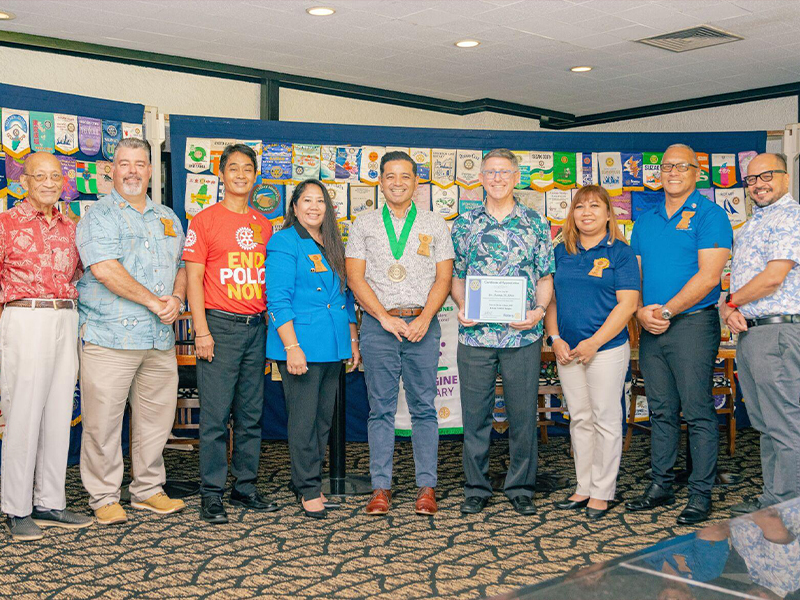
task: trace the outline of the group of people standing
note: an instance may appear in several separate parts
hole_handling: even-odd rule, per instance
[[[555,505],[562,510],[585,509],[586,518],[599,519],[612,508],[621,453],[623,385],[630,358],[628,325],[634,315],[642,327],[640,359],[652,415],[652,482],[642,495],[625,503],[628,511],[646,510],[674,502],[672,469],[677,457],[681,414],[687,423],[692,461],[688,503],[677,520],[685,525],[708,519],[718,451],[718,426],[711,393],[714,362],[720,339],[719,313],[740,337],[739,369],[753,424],[761,432],[765,494],[742,511],[770,505],[800,493],[800,208],[789,194],[785,162],[779,155],[758,155],[745,178],[756,207],[734,250],[732,292],[721,302],[720,276],[734,244],[725,212],[694,190],[700,169],[693,149],[679,144],[666,149],[661,165],[665,202],[637,219],[630,247],[619,231],[608,193],[599,186],[584,186],[574,195],[560,245],[554,249],[546,219],[513,197],[520,175],[516,155],[502,148],[484,154],[479,178],[487,196],[483,205],[456,218],[451,232],[442,218],[413,204],[418,167],[405,151],[387,152],[380,162],[380,185],[386,201],[382,208],[357,217],[343,245],[328,190],[319,180],[306,180],[293,191],[283,229],[273,234],[270,222],[247,204],[257,176],[256,154],[245,144],[227,146],[218,164],[225,197],[193,218],[185,238],[177,216],[145,195],[151,169],[147,142],[126,138],[114,156],[114,191],[96,203],[76,227],[55,209],[63,181],[58,160],[44,152],[28,157],[22,181],[29,198],[0,217],[0,290],[5,307],[0,320],[2,410],[7,420],[2,455],[2,507],[13,539],[40,539],[42,526],[87,527],[92,519],[66,509],[64,486],[72,397],[80,347],[83,418],[81,473],[98,524],[120,523],[128,519],[119,501],[122,477],[121,428],[125,402],[131,403],[131,507],[166,514],[184,509],[184,502],[165,496],[163,451],[175,414],[177,375],[172,325],[188,302],[192,310],[200,404],[201,519],[216,524],[229,520],[223,498],[231,472],[230,504],[254,510],[278,511],[278,504],[257,491],[266,359],[278,362],[286,401],[292,489],[306,517],[323,518],[339,505],[322,494],[322,470],[342,361],[353,371],[363,360],[370,408],[368,428],[372,493],[365,510],[371,516],[391,511],[395,413],[401,376],[411,416],[418,514],[435,515],[438,458],[437,371],[441,332],[436,314],[450,294],[458,306],[458,354],[464,434],[465,514],[480,513],[493,495],[488,473],[490,435],[497,373],[502,375],[508,420],[510,461],[503,491],[518,514],[533,515],[537,465],[536,403],[543,336],[554,351],[568,409],[577,480],[576,492]],[[464,315],[467,276],[525,277],[526,313],[515,323],[475,322]],[[234,442],[229,468],[226,443],[231,420]],[[364,313],[358,330],[355,302]]]

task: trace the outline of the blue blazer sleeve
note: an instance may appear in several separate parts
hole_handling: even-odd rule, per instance
[[[268,308],[268,314],[276,329],[295,318],[293,307],[297,266],[297,244],[291,239],[290,232],[279,232],[272,236],[267,246],[267,254],[265,271]]]

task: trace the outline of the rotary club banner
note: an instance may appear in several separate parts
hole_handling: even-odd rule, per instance
[[[458,343],[458,324],[456,316],[458,311],[452,299],[448,298],[437,315],[441,329],[439,362],[437,372],[437,397],[435,401],[437,412],[440,434],[458,434],[463,433],[459,380],[456,358]],[[395,434],[401,436],[411,436],[411,419],[407,404],[405,392],[401,381],[395,420]]]
[[[532,151],[530,155],[531,164],[530,187],[535,190],[542,192],[553,190],[554,186],[554,177],[553,173],[554,167],[554,160],[553,152],[548,152]]]
[[[480,172],[480,166],[482,158],[482,151],[478,150],[457,150],[456,165],[456,184],[466,189],[472,189],[481,185],[478,176]]]
[[[264,180],[259,178],[253,189],[251,201],[254,208],[260,212],[267,218],[271,220],[284,217],[284,209],[285,205],[284,196],[284,185],[279,181]]]
[[[660,190],[662,187],[660,166],[663,155],[663,152],[644,152],[642,164],[643,180],[643,187],[650,190]]]
[[[336,158],[338,150],[337,146],[322,145],[320,149],[320,179],[324,182],[333,182],[336,178]]]
[[[588,153],[576,153],[576,163],[580,169],[580,175],[578,179],[578,183],[581,187],[589,185],[597,185],[599,181],[597,165],[597,157],[596,153],[586,152]]]
[[[359,147],[345,147],[339,146],[337,150],[335,170],[335,180],[352,183],[359,183],[359,169],[362,149]]]
[[[458,188],[454,186],[446,188],[442,188],[435,184],[431,186],[431,203],[433,212],[441,216],[446,220],[454,219],[458,213]]]
[[[553,179],[555,187],[562,190],[576,188],[577,180],[577,171],[576,154],[571,152],[553,152]]]
[[[515,185],[516,189],[525,189],[530,187],[531,183],[531,170],[532,168],[531,153],[527,151],[513,151],[518,160],[518,165],[520,176],[520,180],[518,184]]]
[[[27,156],[19,157],[14,157],[6,153],[5,162],[5,171],[7,195],[20,200],[27,196],[27,191],[22,186],[20,182],[20,178],[24,171],[24,163]],[[8,208],[13,207],[10,203]]]
[[[100,152],[102,143],[102,120],[84,117],[78,117],[78,133],[79,147],[82,153],[88,156],[92,156],[96,155]]]
[[[221,156],[227,146],[235,144],[235,140],[231,139],[210,139],[210,169],[215,176],[219,176],[219,164]]]
[[[349,188],[351,218],[354,219],[358,216],[366,213],[371,210],[375,210],[376,206],[376,187],[369,185],[350,185]]]
[[[706,153],[697,152],[696,154],[698,161],[700,178],[697,180],[696,187],[699,189],[707,189],[711,187],[710,178],[709,155]]]
[[[431,149],[431,156],[432,165],[431,176],[431,181],[440,188],[448,188],[455,184],[456,150],[444,149]]]
[[[746,206],[744,189],[740,187],[735,188],[721,189],[714,189],[716,203],[725,210],[735,234],[743,226],[746,221]]]
[[[55,150],[55,136],[54,117],[53,113],[39,112],[30,111],[31,131],[31,149],[33,152],[42,151],[53,153]]]
[[[76,200],[79,196],[76,180],[77,174],[77,167],[75,158],[64,156],[57,156],[61,166],[63,178],[63,188],[60,198],[65,201],[71,201]]]
[[[627,221],[631,220],[631,212],[632,208],[631,204],[632,200],[631,196],[631,192],[625,191],[621,194],[611,199],[612,204],[617,220],[623,221]]]
[[[561,190],[556,189],[546,192],[546,218],[550,221],[551,225],[563,226],[566,221],[569,208],[571,201],[572,195],[570,190]]]
[[[187,138],[185,151],[184,166],[186,170],[192,173],[201,173],[210,170],[210,156],[211,140],[199,138]]]
[[[122,122],[123,139],[130,138],[144,139],[143,130],[142,124],[130,123]]]
[[[102,148],[103,156],[109,160],[113,160],[115,150],[117,145],[122,138],[122,125],[120,121],[104,120],[102,122]]]
[[[431,176],[431,150],[424,148],[410,148],[410,155],[416,164],[417,166],[417,175],[420,183],[430,182]]]
[[[97,182],[97,191],[98,195],[103,195],[110,194],[113,189],[113,166],[112,162],[106,161],[98,161],[95,163],[95,167]]]
[[[518,190],[514,192],[515,198],[523,205],[536,211],[540,215],[544,217],[546,213],[546,193],[535,190]]]
[[[359,178],[363,183],[376,184],[379,182],[380,174],[380,162],[382,157],[385,153],[385,147],[379,146],[363,146],[361,150],[361,160]]]
[[[203,209],[217,202],[218,193],[220,185],[218,177],[207,174],[203,175],[187,174],[186,180],[185,203],[185,208],[187,216],[189,220]]]
[[[712,188],[706,188],[704,189],[698,189],[698,192],[707,199],[712,202],[715,202],[714,193],[714,189]]]
[[[254,152],[256,156],[256,175],[258,176],[262,174],[261,168],[262,164],[262,155],[263,145],[260,140],[237,140],[236,142],[247,146],[251,148]]]
[[[483,205],[484,201],[484,190],[482,186],[470,189],[462,188],[459,190],[458,209],[458,213],[461,214],[468,212]]]
[[[76,163],[76,180],[78,192],[81,194],[98,194],[97,181],[96,166],[94,162],[78,161]]]
[[[757,152],[753,151],[738,152],[739,171],[743,179],[747,174],[747,170],[749,165],[753,158],[757,157]]]
[[[431,200],[431,184],[419,184],[415,190],[412,200],[416,206],[418,210],[432,211]]]
[[[644,191],[643,181],[642,162],[643,158],[642,153],[621,153],[621,160],[623,167],[623,175],[622,186],[624,191]]]
[[[292,167],[292,144],[278,143],[273,144],[267,144],[262,147],[262,162],[261,171],[263,176],[271,180],[286,180],[291,179]]]
[[[318,179],[320,175],[320,145],[308,144],[293,144],[292,149],[292,179],[296,181],[302,181],[308,179]]]
[[[6,154],[16,158],[20,158],[26,155],[30,152],[30,136],[29,115],[28,111],[16,110],[3,108],[2,113],[3,135],[3,148]]]
[[[735,166],[736,160],[736,154],[711,154],[711,165],[712,169],[711,174],[712,178],[712,182],[716,187],[727,188],[733,187],[737,183]]]
[[[62,154],[69,155],[76,153],[79,149],[78,140],[78,120],[76,116],[64,114],[54,114],[54,121],[55,149]]]
[[[604,153],[598,153],[598,169],[600,185],[606,189],[610,196],[616,196],[622,194],[622,174],[621,153],[617,152],[606,152]]]
[[[336,217],[337,221],[344,221],[348,219],[348,184],[344,183],[333,183],[325,185],[327,189],[336,212]]]

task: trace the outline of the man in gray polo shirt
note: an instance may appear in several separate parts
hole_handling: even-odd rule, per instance
[[[364,313],[361,329],[361,345],[370,409],[368,432],[373,493],[365,512],[371,515],[385,515],[390,508],[392,469],[395,442],[394,423],[401,374],[412,421],[412,440],[418,490],[415,509],[418,514],[431,515],[437,511],[434,487],[437,483],[438,441],[438,423],[435,402],[437,394],[436,380],[441,330],[436,315],[449,293],[454,252],[447,225],[441,217],[429,211],[418,211],[412,200],[418,182],[416,164],[406,152],[393,151],[385,154],[380,162],[380,185],[387,202],[382,210],[372,211],[357,218],[351,227],[346,251],[347,281]]]

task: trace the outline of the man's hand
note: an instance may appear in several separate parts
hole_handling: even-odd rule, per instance
[[[730,310],[730,313],[725,320],[728,327],[732,334],[738,334],[748,330],[748,327],[745,318],[738,309]]]
[[[562,339],[558,339],[553,341],[552,349],[556,357],[557,363],[564,365],[568,364],[574,359],[570,356],[571,350],[569,344]]]
[[[391,333],[396,337],[398,341],[402,341],[401,336],[406,336],[408,325],[403,319],[389,315],[386,318],[381,320],[380,323],[384,330]]]
[[[718,309],[722,321],[726,321],[729,315],[736,310],[727,305],[724,301],[720,301]]]
[[[652,334],[657,335],[664,333],[669,327],[671,321],[661,318],[660,313],[661,305],[653,304],[639,308],[636,314],[637,319],[645,330]]]
[[[590,362],[596,354],[599,347],[591,337],[580,342],[570,353],[570,357],[573,359],[577,359],[578,364],[586,364]]]
[[[159,314],[167,308],[167,304],[163,297],[161,298],[154,298],[147,303],[146,306],[149,310],[158,316]]]
[[[195,354],[197,359],[207,360],[208,362],[212,362],[214,355],[214,347],[215,343],[213,337],[209,334],[207,335],[195,337]]]
[[[429,319],[425,316],[421,314],[414,319],[414,320],[407,324],[406,331],[404,335],[409,341],[415,343],[421,341],[427,332],[430,325],[431,319]]]
[[[535,309],[527,311],[525,320],[520,322],[510,323],[510,327],[521,330],[529,330],[536,326],[543,317],[544,314],[540,307]]]
[[[158,312],[157,315],[163,324],[169,325],[173,324],[180,314],[181,303],[175,296],[169,295],[171,296],[163,296],[158,299],[165,304],[165,308]]]
[[[466,318],[463,307],[457,312],[457,319],[461,325],[467,327],[471,327],[477,325],[479,321],[470,320]]]

